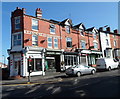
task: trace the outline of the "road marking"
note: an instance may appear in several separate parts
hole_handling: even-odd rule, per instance
[[[28,82],[23,84],[12,84],[0,85],[1,86],[15,86],[28,85],[33,85],[42,84],[53,83],[57,82],[61,82],[63,79],[61,77],[61,79],[50,81],[42,82],[32,83]]]

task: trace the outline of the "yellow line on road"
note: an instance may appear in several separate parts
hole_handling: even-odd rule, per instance
[[[13,86],[26,85],[31,85],[42,84],[53,83],[57,82],[61,82],[63,80],[61,79],[57,80],[49,81],[43,82],[39,82],[35,83],[27,82],[23,84],[13,84],[1,85],[0,86]]]

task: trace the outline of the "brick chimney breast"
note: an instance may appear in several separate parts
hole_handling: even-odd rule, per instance
[[[36,17],[38,18],[42,18],[42,10],[39,8],[37,8],[36,11]]]

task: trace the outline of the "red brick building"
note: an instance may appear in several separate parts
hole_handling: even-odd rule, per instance
[[[10,58],[10,76],[14,76],[19,75],[24,76],[28,76],[28,67],[31,63],[31,67],[32,71],[31,75],[45,75],[45,72],[52,70],[53,71],[57,71],[59,72],[70,66],[73,66],[77,64],[83,64],[87,65],[96,66],[96,62],[97,58],[101,56],[102,54],[100,46],[99,31],[94,27],[87,29],[85,27],[83,23],[74,26],[71,24],[73,24],[71,19],[66,19],[60,22],[60,21],[53,20],[49,20],[42,18],[42,10],[38,8],[36,10],[36,16],[31,16],[26,14],[26,12],[24,8],[21,9],[17,7],[15,11],[12,12],[11,19],[11,24],[12,28],[11,35],[11,47],[8,51]],[[33,62],[29,63],[29,62],[29,58],[31,58]]]

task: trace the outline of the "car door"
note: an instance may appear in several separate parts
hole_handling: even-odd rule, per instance
[[[89,74],[91,71],[90,67],[88,66],[84,66],[85,68],[85,74]]]

